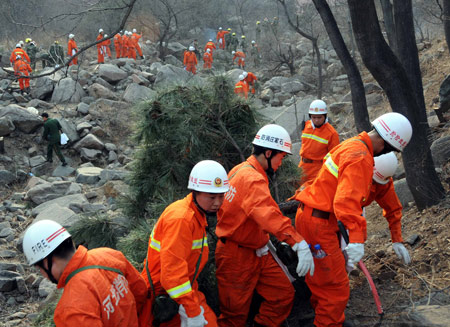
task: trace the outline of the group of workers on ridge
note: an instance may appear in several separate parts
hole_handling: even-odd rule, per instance
[[[138,34],[136,28],[131,31],[121,31],[113,36],[113,40],[115,51],[116,58],[127,58],[136,59],[138,54],[141,59],[144,58],[142,50],[139,43],[139,39],[143,36],[140,34]],[[108,36],[108,34],[105,34],[103,29],[99,28],[99,33],[96,40],[97,42],[97,54],[98,58],[97,62],[100,64],[105,62],[105,57],[112,58],[110,46],[111,44],[111,40]],[[106,39],[102,41],[102,39]]]
[[[279,125],[271,124],[261,127],[252,141],[253,152],[245,161],[232,168],[228,174],[220,163],[210,160],[199,161],[192,169],[186,186],[191,192],[184,198],[169,205],[160,216],[150,235],[147,254],[142,272],[138,273],[120,252],[104,248],[89,250],[81,246],[76,249],[68,232],[54,221],[44,220],[32,224],[24,234],[23,249],[29,264],[37,266],[41,274],[65,290],[55,312],[55,326],[136,326],[245,327],[254,291],[260,294],[263,300],[255,317],[253,326],[281,326],[291,311],[294,297],[294,288],[288,275],[282,268],[270,243],[269,234],[288,244],[299,260],[295,271],[299,277],[304,276],[312,294],[311,303],[315,311],[314,326],[343,326],[345,318],[344,312],[349,296],[349,283],[347,271],[362,259],[367,234],[363,208],[374,200],[380,204],[389,223],[394,251],[406,265],[411,261],[408,251],[402,244],[401,227],[402,208],[394,189],[391,177],[397,165],[396,152],[402,152],[412,137],[412,127],[407,118],[397,113],[386,113],[372,122],[373,129],[340,143],[338,135],[328,122],[326,104],[321,100],[315,100],[309,105],[310,120],[303,131],[300,166],[305,174],[302,187],[293,197],[300,202],[293,227],[290,219],[282,214],[269,189],[269,180],[281,166],[285,157],[291,153],[291,139],[289,133]],[[216,235],[218,239],[215,256],[221,315],[217,317],[198,288],[197,277],[207,262],[209,252],[207,238],[208,219],[217,218]],[[338,223],[344,224],[349,236],[349,243],[342,248],[337,237]],[[317,257],[313,251],[319,244],[326,256]]]

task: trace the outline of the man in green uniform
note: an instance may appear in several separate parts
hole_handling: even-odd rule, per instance
[[[254,62],[254,66],[257,67],[259,67],[260,63],[260,57],[259,50],[258,46],[254,40],[252,40],[251,43],[250,55]]]
[[[236,33],[233,32],[231,36],[230,43],[230,50],[232,51],[236,51],[237,49],[238,44],[238,40],[236,36]]]
[[[52,162],[53,151],[54,151],[62,163],[62,166],[66,166],[67,164],[64,157],[61,152],[60,145],[60,132],[62,128],[58,120],[54,119],[49,119],[48,113],[44,113],[40,114],[44,121],[44,128],[43,139],[48,140],[47,155],[47,162]]]
[[[49,54],[52,61],[54,65],[64,65],[64,51],[62,46],[58,44],[60,43],[56,40],[51,46],[49,50]]]
[[[232,35],[231,28],[229,28],[227,29],[228,33],[224,35],[225,41],[226,50],[230,51],[231,45],[230,43]]]
[[[33,70],[35,70],[36,64],[36,55],[38,51],[38,49],[35,44],[34,41],[31,40],[31,38],[27,38],[25,42],[26,42],[26,45],[25,50],[29,57],[31,62],[30,63],[31,66]]]

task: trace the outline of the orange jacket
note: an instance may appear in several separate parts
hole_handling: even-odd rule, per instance
[[[248,72],[247,74],[247,78],[246,76],[244,80],[248,85],[254,85],[257,80],[257,79],[256,75],[251,72]]]
[[[197,280],[191,285],[201,251],[202,241],[203,240],[203,251],[197,277],[207,262],[209,250],[205,230],[207,223],[206,217],[197,207],[194,202],[192,192],[183,199],[177,201],[168,206],[161,215],[153,229],[149,241],[147,260],[151,278],[158,294],[161,293],[161,287],[178,303],[183,305],[189,317],[197,316],[201,312],[199,300],[193,291],[199,290]],[[150,290],[150,284],[148,280],[144,262],[144,268],[141,274]]]
[[[69,57],[73,56],[78,50],[77,48],[77,44],[76,44],[75,40],[71,39],[69,39],[68,44],[68,53],[67,53]]]
[[[128,39],[129,40],[128,43],[129,48],[134,49],[136,48],[137,41],[136,36],[135,38],[132,34]]]
[[[135,33],[132,34],[132,35],[136,40],[137,43],[139,40],[142,36],[142,35]]]
[[[235,87],[234,92],[239,95],[246,98],[247,100],[248,96],[248,86],[246,82],[244,81],[239,81],[239,82],[235,84]]]
[[[225,34],[227,34],[230,32],[228,31],[227,31],[222,30],[218,31],[216,38],[217,42],[220,39],[224,39]]]
[[[309,159],[317,161],[321,164],[324,158],[329,151],[339,144],[339,135],[330,123],[325,123],[320,127],[313,128],[310,119],[306,123],[301,137],[302,141],[300,153],[300,156]]]
[[[21,59],[17,59],[14,64],[14,69],[15,75],[20,76],[28,76],[30,71],[31,73],[32,71],[32,70],[30,66],[26,61]]]
[[[211,49],[211,53],[216,49],[216,45],[211,41],[210,41],[206,43],[204,51],[205,51],[205,53],[208,48]]]
[[[124,49],[128,49],[129,45],[129,37],[126,35],[124,35],[122,36],[123,44]]]
[[[114,37],[114,43],[116,48],[119,47],[121,47],[123,43],[122,35],[119,33],[117,33]]]
[[[213,58],[211,53],[205,52],[203,56],[203,60],[206,64],[208,62],[212,63],[213,62]]]
[[[250,156],[246,161],[234,167],[228,174],[230,181],[230,190],[226,195],[222,206],[218,214],[218,222],[216,228],[216,233],[219,238],[225,238],[237,243],[242,246],[254,249],[260,248],[267,244],[269,240],[269,233],[275,235],[279,240],[287,242],[291,246],[303,240],[292,225],[291,220],[283,215],[275,201],[272,197],[269,188],[269,182],[266,173],[260,164],[254,156]]]
[[[101,45],[108,47],[109,47],[111,43],[111,39],[107,39],[101,43],[103,44]]]
[[[233,58],[233,62],[234,64],[234,60],[237,58],[242,58],[244,59],[246,57],[244,53],[240,51],[236,51],[238,52],[235,52],[235,54]]]
[[[25,60],[29,63],[30,63],[30,59],[25,50],[24,50],[20,48],[15,48],[12,52],[10,57],[10,61],[13,65],[16,60],[16,56],[19,55]]]
[[[138,320],[137,313],[141,312],[147,297],[148,291],[144,281],[136,270],[124,256],[121,252],[107,248],[99,248],[88,251],[85,247],[79,246],[77,250],[65,268],[56,287],[65,289],[54,313],[54,319],[56,326],[72,327],[89,326],[95,327],[138,326]],[[122,272],[123,276],[115,272],[101,269],[90,269],[77,273],[66,285],[66,280],[70,273],[77,269],[89,265],[100,265],[118,269]]]
[[[102,39],[104,37],[103,34],[99,34],[96,39],[96,41],[98,41]],[[100,49],[102,46],[104,42],[101,42],[96,44],[98,50],[100,51]]]
[[[186,51],[184,55],[184,58],[183,63],[185,66],[192,65],[197,65],[197,59],[196,54],[192,51]]]
[[[383,210],[383,215],[389,223],[389,227],[391,235],[392,242],[403,242],[401,228],[402,206],[398,197],[395,191],[393,181],[391,177],[387,184],[380,184],[373,181],[370,190],[370,194],[367,200],[360,205],[368,206],[375,200]]]
[[[367,236],[366,229],[366,221],[362,215],[362,207],[361,203],[366,203],[369,196],[372,179],[374,162],[373,157],[373,146],[370,138],[366,132],[362,132],[358,136],[348,139],[332,149],[323,164],[316,179],[311,184],[298,194],[296,198],[307,206],[327,212],[333,212],[338,220],[342,221],[349,231],[350,242],[355,243],[364,243]]]

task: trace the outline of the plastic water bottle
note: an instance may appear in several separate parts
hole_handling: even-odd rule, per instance
[[[320,244],[318,244],[314,245],[314,250],[313,254],[313,258],[314,257],[318,259],[321,259],[327,256],[326,252],[322,249],[321,248]]]

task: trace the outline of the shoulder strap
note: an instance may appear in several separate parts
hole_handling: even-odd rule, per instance
[[[86,266],[79,268],[75,270],[71,273],[68,276],[65,281],[66,286],[68,283],[76,274],[85,270],[92,269],[99,269],[111,271],[115,272],[121,275],[125,275],[118,269],[114,268],[105,266],[97,265],[89,265],[91,266]]]
[[[358,141],[364,144],[367,148],[368,150],[369,148],[367,144],[365,144],[367,143],[360,139],[354,139],[351,141]]]
[[[250,167],[254,169],[256,169],[256,168],[249,164],[248,164],[241,166],[237,171],[230,176],[229,181],[242,169],[245,168]]]

